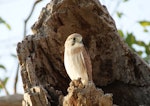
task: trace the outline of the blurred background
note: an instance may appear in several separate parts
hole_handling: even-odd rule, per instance
[[[18,41],[19,42],[21,42],[25,35],[30,35],[32,34],[31,27],[37,20],[39,15],[42,8],[46,6],[46,4],[50,2],[50,0],[0,0],[0,96],[3,96],[16,93],[23,93],[23,89],[22,84],[21,77],[18,67],[18,62],[16,54],[16,49]],[[110,14],[113,18],[115,20],[118,31],[120,35],[131,48],[132,50],[136,52],[149,64],[150,62],[150,8],[150,1],[148,0],[100,0],[101,3],[106,6]]]

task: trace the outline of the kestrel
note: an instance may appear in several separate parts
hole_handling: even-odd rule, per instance
[[[65,44],[65,45],[64,62],[67,74],[68,74],[71,80],[75,80],[76,79],[81,78],[82,83],[85,85],[89,84],[88,83],[88,81],[92,81],[92,67],[90,57],[86,51],[86,50],[82,41],[82,37],[81,35],[77,33],[74,33],[72,34],[66,39]]]

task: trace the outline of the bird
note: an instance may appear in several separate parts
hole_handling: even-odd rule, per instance
[[[89,54],[87,52],[84,46],[83,41],[82,35],[81,35],[78,33],[74,33],[70,35],[69,35],[65,42],[64,59],[64,63],[66,71],[71,80],[76,80],[80,78],[81,78],[81,81],[83,85],[88,85],[89,82],[92,81],[92,66]]]

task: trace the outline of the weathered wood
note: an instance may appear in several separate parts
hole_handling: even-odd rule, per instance
[[[105,92],[113,93],[114,103],[123,106],[132,106],[143,105],[147,106],[150,105],[150,68],[137,54],[130,50],[130,49],[119,36],[114,21],[107,10],[106,7],[94,0],[54,0],[44,8],[42,10],[38,20],[32,27],[34,34],[28,36],[20,43],[18,43],[17,52],[21,67],[21,73],[25,92],[29,93],[33,87],[38,86],[42,87],[44,93],[48,98],[48,103],[54,106],[58,105],[59,100],[59,96],[67,95],[67,89],[69,85],[70,80],[66,73],[63,62],[64,48],[64,43],[67,37],[71,34],[75,32],[80,33],[83,37],[84,43],[88,50],[91,57],[93,68],[93,80],[97,87],[102,87]],[[47,85],[54,88],[52,89],[47,89]],[[55,90],[63,91],[61,93],[54,92]],[[40,96],[40,93],[37,94]]]
[[[96,88],[93,82],[89,82],[89,83],[85,88],[81,82],[81,79],[77,79],[79,80],[75,80],[71,82],[69,87],[68,90],[68,95],[65,96],[63,102],[63,106],[113,106],[113,103],[112,94],[104,94],[104,92],[100,89],[96,89]]]

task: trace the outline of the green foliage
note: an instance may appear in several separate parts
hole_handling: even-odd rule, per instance
[[[3,80],[1,80],[2,85],[1,83],[0,85],[0,89],[3,89],[3,86],[6,86],[7,82],[9,78],[7,77]]]
[[[142,20],[144,21],[139,21],[138,23],[144,28],[144,32],[148,32],[147,27],[149,27],[150,25],[150,21]]]
[[[126,42],[128,43],[128,46],[129,44],[131,48],[133,48],[132,45],[135,44],[137,45],[145,48],[145,51],[143,53],[147,53],[146,54],[148,57],[150,54],[150,43],[148,44],[144,43],[146,42],[140,41],[135,39],[135,34],[134,36],[131,32],[130,34],[127,34]],[[139,55],[142,54],[140,51],[139,54]],[[128,39],[129,40],[127,40],[127,39]]]
[[[4,88],[5,87],[7,82],[9,78],[7,77],[6,76],[4,80],[1,80],[0,78],[0,90]],[[4,24],[10,31],[11,29],[11,28],[9,24],[5,22],[7,21],[3,20],[0,16],[0,24]],[[0,69],[2,69],[6,71],[6,67],[4,65],[0,64]]]
[[[125,39],[125,40],[132,49],[132,45],[136,42],[135,35],[134,37],[132,33],[127,33],[127,35]]]
[[[139,21],[139,24],[144,27],[150,26],[150,21],[143,20],[145,21]]]
[[[145,56],[144,58],[148,63],[150,63],[150,43],[148,44],[147,44],[143,41],[137,40],[135,36],[132,32],[130,33],[128,32],[124,33],[121,28],[120,30],[119,28],[118,32],[121,37],[124,38],[125,41],[129,46],[132,50],[136,52],[141,56],[144,54],[144,57],[146,54],[146,58]],[[143,28],[143,33],[145,32],[149,32],[148,27],[150,27],[150,21],[144,20],[140,21],[138,21],[137,24],[140,24]],[[121,19],[124,14],[125,13],[121,12],[116,8],[116,14],[119,19]],[[141,46],[139,47],[144,47],[145,50],[143,51],[134,49],[136,48],[134,48],[135,46],[133,45]],[[127,2],[130,0],[122,0],[122,2],[118,5],[124,4],[122,3]]]
[[[130,0],[128,0],[123,0],[123,2],[126,2]]]
[[[120,19],[123,15],[123,13],[121,12],[117,12],[117,15]]]
[[[0,64],[0,69],[2,69],[6,71],[6,69],[4,65]]]
[[[119,35],[122,37],[124,37],[124,34],[122,30],[118,30]]]
[[[0,16],[0,24],[4,24],[10,31],[11,29],[11,28],[9,24],[4,21],[6,20],[3,20]]]
[[[1,80],[0,78],[0,90],[4,88],[5,87],[7,82],[9,78],[7,77],[6,76],[4,80]],[[0,16],[0,24],[4,24],[10,31],[11,29],[11,28],[9,24],[5,22],[7,21],[3,20]],[[6,71],[6,67],[4,65],[0,64],[0,69],[2,69]]]
[[[147,44],[144,42],[136,39],[135,37],[136,36],[132,34],[134,33],[130,33],[126,32],[128,33],[123,33],[123,31],[122,30],[118,30],[119,35],[124,38],[125,42],[128,44],[131,49],[135,51],[140,55],[142,55],[144,52],[147,56],[144,58],[147,62],[149,58],[150,61],[150,43],[148,44]],[[133,45],[137,45],[145,48],[145,51],[135,50],[133,47]]]

